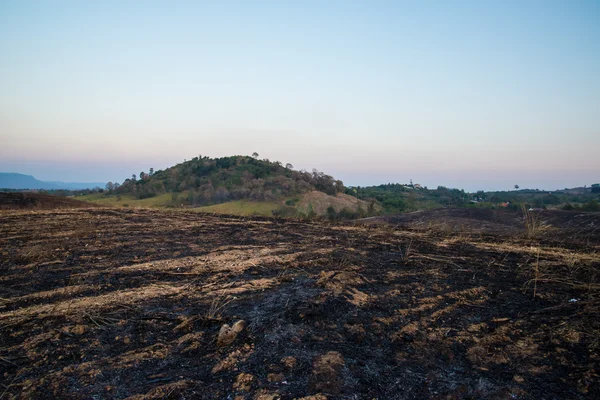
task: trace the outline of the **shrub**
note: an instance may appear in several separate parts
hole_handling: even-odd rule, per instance
[[[600,211],[600,205],[597,200],[593,199],[582,205],[580,209],[583,211]]]

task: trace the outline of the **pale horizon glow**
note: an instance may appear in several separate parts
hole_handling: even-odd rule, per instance
[[[600,1],[566,1],[486,2],[474,1],[307,1],[299,3],[267,1],[93,1],[0,1],[0,172],[21,172],[49,181],[122,181],[134,173],[165,168],[200,155],[217,157],[258,152],[260,157],[292,164],[298,169],[319,169],[353,186],[412,181],[433,188],[440,185],[468,190],[510,190],[514,186],[552,190],[600,182],[600,22]]]

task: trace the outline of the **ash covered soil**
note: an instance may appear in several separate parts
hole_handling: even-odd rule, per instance
[[[262,218],[247,219],[180,212],[117,209],[80,209],[74,210],[0,211],[0,397],[10,399],[127,399],[363,399],[483,398],[496,399],[583,399],[600,397],[600,299],[599,290],[600,248],[597,243],[562,232],[560,224],[534,240],[518,233],[440,229],[305,222]],[[224,324],[235,327],[228,333],[223,329]]]

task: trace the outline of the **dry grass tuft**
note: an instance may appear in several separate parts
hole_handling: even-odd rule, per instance
[[[524,225],[526,232],[527,237],[531,239],[538,237],[542,233],[548,229],[547,225],[543,223],[540,218],[541,212],[537,211],[529,211],[523,204],[521,208],[524,221]]]
[[[407,244],[403,249],[400,245],[399,247],[400,257],[403,262],[406,262],[411,256],[413,252],[413,239],[412,237]]]
[[[204,316],[205,319],[213,320],[214,319],[221,319],[223,312],[230,303],[236,299],[234,296],[228,295],[225,289],[220,290],[220,295],[218,292],[213,298],[209,307],[209,308]],[[233,283],[229,285],[231,287]]]

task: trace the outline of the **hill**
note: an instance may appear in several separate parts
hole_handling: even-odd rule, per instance
[[[369,206],[367,202],[345,195],[343,182],[317,170],[311,172],[294,170],[292,165],[246,156],[233,156],[214,159],[200,156],[164,170],[143,172],[138,176],[134,175],[120,184],[108,183],[106,193],[84,196],[85,200],[115,204],[119,202],[133,206],[176,207],[186,207],[201,211],[246,215],[258,214],[272,216],[328,215],[333,218],[340,216],[364,216]]]
[[[284,166],[279,162],[273,162],[246,156],[235,156],[212,159],[200,156],[164,170],[145,172],[140,173],[139,177],[133,176],[114,189],[117,194],[130,193],[141,199],[150,197],[167,192],[172,193],[187,193],[187,198],[178,200],[190,205],[207,205],[220,203],[231,200],[247,199],[257,201],[275,200],[315,190],[331,195],[344,192],[343,182],[316,170],[311,173],[304,171],[295,171],[290,163]]]
[[[42,181],[37,179],[32,176],[18,173],[0,173],[0,189],[25,190],[70,190],[91,189],[97,187],[103,188],[106,183],[98,182],[70,182],[72,183],[54,181],[50,182]]]

